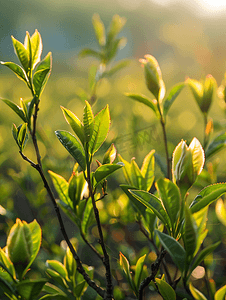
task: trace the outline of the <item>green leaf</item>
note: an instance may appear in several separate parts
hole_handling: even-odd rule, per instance
[[[149,193],[144,191],[134,190],[130,190],[130,193],[135,197],[143,204],[152,211],[153,211],[166,227],[169,232],[171,231],[170,222],[170,220],[162,204],[161,200],[152,194]]]
[[[66,255],[64,257],[64,265],[67,271],[68,279],[67,277],[68,282],[70,280],[73,282],[75,280],[75,276],[77,265],[77,264],[74,258],[73,259],[73,255],[70,250],[68,246],[66,250]]]
[[[116,149],[114,145],[115,144],[111,144],[111,145],[107,151],[106,152],[103,158],[103,164],[112,164],[114,161],[116,157],[117,153]]]
[[[25,299],[28,300],[32,300],[37,298],[40,293],[43,287],[48,280],[46,279],[40,279],[34,280],[34,279],[32,280],[24,280],[18,283],[17,286],[17,290],[20,295],[21,296]]]
[[[61,107],[61,108],[63,112],[65,118],[67,122],[71,127],[80,140],[83,145],[84,143],[84,131],[83,124],[81,122],[74,113],[67,109],[62,106]]]
[[[175,264],[180,270],[182,272],[183,272],[185,265],[186,253],[184,249],[179,243],[179,242],[172,237],[168,235],[157,230],[156,231],[160,241],[163,246],[167,251],[170,255]]]
[[[120,186],[129,199],[131,200],[133,208],[143,216],[145,215],[146,210],[146,206],[140,202],[137,198],[133,196],[131,192],[128,190],[133,190],[133,191],[137,189],[137,190],[139,189],[133,186],[127,185],[120,185]]]
[[[93,133],[91,139],[89,143],[90,152],[92,155],[98,150],[105,140],[108,134],[109,129],[110,125],[110,118],[109,107],[107,104],[106,107],[103,109],[95,116],[94,121]]]
[[[157,117],[158,113],[157,106],[157,101],[155,99],[153,100],[143,95],[129,93],[125,93],[126,96],[134,100],[144,104],[152,109],[156,115]]]
[[[155,278],[155,281],[158,287],[160,293],[164,300],[176,300],[176,294],[174,290],[165,280],[157,278]]]
[[[66,269],[64,265],[58,261],[54,260],[47,260],[46,262],[48,266],[49,266],[55,271],[60,274],[61,277],[65,278],[67,277],[67,273]]]
[[[103,179],[104,179],[117,170],[123,167],[122,165],[116,164],[105,164],[96,169],[95,174],[94,172],[94,176],[96,180],[95,188]]]
[[[142,256],[138,259],[138,260],[135,267],[134,286],[135,285],[137,292],[138,292],[142,277],[143,268],[145,257],[146,259],[146,254]]]
[[[120,261],[119,262],[121,267],[125,273],[127,280],[133,290],[134,288],[134,287],[131,274],[130,271],[130,266],[129,262],[125,256],[120,252],[119,254],[120,258]]]
[[[25,123],[19,128],[18,126],[18,129],[17,142],[21,152],[22,152],[26,144],[28,138],[27,131],[27,123]]]
[[[104,46],[106,41],[105,38],[105,28],[103,23],[100,18],[98,14],[94,14],[92,18],[92,21],[95,32],[96,37],[98,42],[100,46]]]
[[[187,256],[187,260],[190,262],[196,249],[197,237],[197,226],[195,221],[191,213],[189,208],[185,205],[184,207],[185,211],[185,223],[184,227],[183,236],[184,245],[186,252]]]
[[[83,234],[87,234],[89,222],[90,221],[91,215],[93,211],[92,199],[90,197],[87,202],[84,210],[82,222],[81,227],[81,231],[82,229]]]
[[[122,61],[118,63],[114,66],[108,71],[105,71],[104,73],[104,77],[110,77],[112,76],[119,71],[125,67],[129,65],[130,61],[128,60],[124,61]]]
[[[42,43],[41,36],[37,29],[36,29],[33,35],[31,36],[30,41],[31,45],[32,59],[32,70],[34,69],[36,65],[40,62],[42,50]]]
[[[27,85],[28,81],[28,79],[25,71],[18,65],[12,62],[3,62],[1,61],[0,63],[3,65],[7,66],[10,69],[15,73],[17,77],[24,81]]]
[[[226,285],[225,285],[219,289],[215,294],[214,296],[214,300],[225,300],[226,294]]]
[[[0,99],[5,103],[20,117],[25,123],[27,122],[26,117],[21,107],[20,107],[13,102],[9,100],[5,99]]]
[[[161,198],[166,211],[170,219],[171,223],[171,227],[173,228],[173,232],[175,232],[178,224],[178,220],[180,213],[181,202],[179,189],[173,182],[168,179],[164,178],[166,179],[160,179],[156,182],[156,186],[159,193],[160,198]]]
[[[201,190],[201,192],[199,193],[191,204],[190,206],[192,214],[198,211],[207,206],[219,198],[225,193],[226,193],[226,183],[217,183],[219,184],[215,184],[208,186]]]
[[[76,296],[76,297],[80,298],[84,292],[85,288],[86,290],[86,286],[87,284],[85,280],[81,282],[74,287],[73,292]]]
[[[131,168],[132,180],[134,184],[138,189],[142,190],[146,190],[146,185],[145,178],[143,177],[141,172],[136,162],[135,163],[135,159],[132,159],[131,162]]]
[[[94,124],[94,118],[93,114],[92,109],[88,101],[85,101],[86,105],[84,109],[83,118],[84,129],[85,137],[85,142],[89,142],[92,136]]]
[[[65,279],[61,277],[61,275],[57,272],[53,270],[48,268],[47,270],[46,268],[46,273],[51,277],[58,283],[63,287],[67,289],[68,287],[68,286]]]
[[[59,197],[63,202],[71,207],[72,207],[72,204],[68,195],[68,187],[69,185],[67,181],[61,176],[49,170],[50,171],[48,171],[51,177],[55,188],[59,196]]]
[[[145,178],[146,186],[146,191],[149,191],[153,183],[154,179],[154,174],[155,160],[154,156],[155,150],[151,150],[148,155],[144,158],[143,163],[141,169],[141,173],[144,178]]]
[[[74,158],[79,165],[82,169],[84,172],[86,169],[86,162],[84,149],[80,142],[77,139],[77,138],[68,132],[66,131],[58,131],[60,130],[56,131],[55,132],[58,138],[62,144],[67,150]]]
[[[129,185],[134,186],[133,182],[132,181],[132,176],[131,163],[130,163],[123,159],[121,155],[119,153],[118,156],[120,160],[124,165],[123,171],[124,175],[124,176],[126,180]]]
[[[193,287],[193,286],[190,282],[189,287],[191,292],[194,298],[194,299],[199,300],[207,300],[207,299],[200,291]]]
[[[22,275],[22,277],[24,277],[27,271],[37,256],[41,245],[42,231],[40,226],[37,222],[36,220],[35,220],[28,224],[29,229],[30,227],[31,235],[33,248],[32,246],[32,253],[29,264],[27,266]]]
[[[11,36],[15,52],[19,59],[26,73],[28,73],[30,65],[30,61],[29,52],[22,43],[17,40],[12,36]]]
[[[97,58],[98,60],[102,60],[102,54],[94,50],[87,48],[88,49],[84,48],[86,49],[81,50],[79,54],[79,56],[83,58],[84,57],[91,56]]]
[[[49,294],[51,295],[46,295],[40,298],[39,300],[46,300],[44,299],[53,300],[68,300],[68,297],[65,293],[65,296],[60,294]]]
[[[52,54],[50,51],[43,60],[38,64],[33,77],[33,84],[36,96],[39,98],[46,84],[50,74],[52,66]]]
[[[6,255],[6,254],[1,248],[0,251],[0,260],[1,266],[5,271],[11,275],[9,280],[10,280],[11,283],[12,279],[12,278],[16,279],[16,276],[15,269],[12,263]],[[2,277],[2,274],[0,274],[0,277]]]
[[[184,87],[185,85],[184,83],[180,83],[178,84],[171,89],[169,94],[167,98],[164,100],[163,109],[164,116],[166,116],[170,108],[173,103]]]
[[[25,271],[30,263],[32,258],[33,252],[33,244],[32,233],[30,227],[25,221],[21,221],[21,220],[17,218],[16,222],[12,227],[9,233],[7,240],[7,248],[8,256],[11,261],[12,262],[20,280],[22,279],[22,276]]]
[[[203,261],[205,257],[209,255],[211,253],[220,245],[221,241],[218,242],[205,248],[201,251],[198,254],[195,259],[190,268],[189,273],[187,277],[187,281],[188,280],[193,270]]]
[[[111,22],[109,31],[107,35],[107,45],[110,45],[112,42],[116,37],[122,29],[124,26],[126,22],[126,19],[116,14],[117,15],[114,15]]]
[[[83,194],[86,183],[84,176],[82,172],[78,173],[73,173],[69,181],[68,192],[68,194],[73,204],[73,208],[75,209],[76,205],[78,205],[83,196]]]
[[[214,139],[209,145],[205,153],[206,159],[210,158],[211,156],[215,154],[220,150],[226,146],[226,132],[220,134],[216,137]]]

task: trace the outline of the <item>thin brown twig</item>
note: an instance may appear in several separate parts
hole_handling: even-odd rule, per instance
[[[75,250],[69,239],[65,229],[64,225],[60,212],[59,208],[57,205],[56,201],[52,192],[45,177],[41,167],[39,164],[36,164],[28,158],[20,151],[20,154],[24,160],[28,162],[34,168],[38,171],[41,177],[45,187],[52,202],[59,222],[61,231],[68,246],[73,256],[77,263],[77,269],[81,275],[82,274],[89,286],[90,286],[102,297],[104,297],[105,293],[105,291],[94,282],[85,271],[79,258],[76,251]]]

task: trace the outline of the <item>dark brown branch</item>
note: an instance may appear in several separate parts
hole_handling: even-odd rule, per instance
[[[81,230],[80,234],[85,243],[89,246],[92,251],[99,257],[102,262],[103,262],[104,258],[95,248],[92,244],[90,244],[88,240],[86,238],[82,231]]]
[[[160,265],[163,259],[166,254],[166,250],[163,250],[160,254],[156,261],[151,266],[151,271],[152,271],[151,275],[144,279],[141,283],[139,289],[138,300],[142,300],[143,296],[143,292],[146,287],[147,287],[152,280],[153,282],[155,278],[160,267]]]
[[[142,221],[137,221],[140,230],[148,240],[153,246],[157,255],[161,254],[160,253],[160,252],[157,247],[155,243],[153,241],[149,236],[148,232],[146,231],[141,222]],[[162,263],[164,270],[166,274],[166,276],[170,285],[172,284],[172,280],[169,272],[164,259],[163,259]]]
[[[60,212],[59,207],[58,207],[54,196],[47,181],[43,172],[41,164],[36,164],[28,158],[20,151],[20,154],[24,160],[28,162],[34,168],[38,171],[41,177],[45,187],[52,202],[59,222],[61,231],[66,242],[77,264],[77,269],[79,272],[84,278],[90,287],[91,287],[102,297],[104,297],[105,293],[105,291],[94,282],[85,271],[79,258],[73,246],[70,241],[66,232],[62,218]]]
[[[101,224],[99,216],[99,212],[97,208],[96,203],[94,196],[94,193],[92,187],[90,175],[90,166],[87,166],[87,180],[89,191],[90,196],[92,200],[93,210],[94,208],[94,213],[98,229],[100,239],[99,242],[101,246],[103,253],[104,257],[103,259],[103,263],[105,267],[106,271],[106,275],[105,273],[107,283],[106,290],[106,294],[104,298],[104,299],[108,300],[112,300],[113,298],[113,288],[112,283],[111,272],[109,256],[106,249],[104,241],[103,233],[102,231]]]

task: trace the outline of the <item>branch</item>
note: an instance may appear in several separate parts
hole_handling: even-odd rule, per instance
[[[88,165],[87,168],[87,177],[86,179],[88,184],[89,192],[90,196],[92,200],[93,210],[94,208],[94,213],[98,229],[100,239],[99,242],[101,246],[103,253],[104,256],[103,261],[104,267],[105,265],[106,275],[105,273],[107,283],[106,292],[104,299],[109,300],[111,300],[113,297],[113,288],[112,283],[111,272],[109,256],[106,249],[102,230],[99,216],[99,212],[97,208],[96,203],[94,196],[94,193],[92,187],[90,175],[90,165]]]
[[[160,265],[163,259],[167,252],[165,251],[167,250],[163,250],[160,254],[155,263],[152,264],[151,267],[152,272],[151,275],[144,279],[141,283],[139,289],[138,296],[138,300],[142,300],[143,296],[143,292],[145,288],[146,287],[148,286],[150,282],[154,280],[157,273],[160,267]]]
[[[105,293],[105,291],[100,287],[92,280],[91,279],[84,269],[82,265],[81,261],[77,254],[77,253],[74,248],[70,241],[66,232],[62,218],[60,212],[59,207],[58,207],[54,196],[47,181],[43,172],[41,164],[39,163],[36,164],[28,158],[20,151],[19,152],[20,154],[25,161],[26,161],[34,168],[38,171],[41,177],[45,187],[52,202],[59,222],[61,231],[66,242],[77,264],[77,269],[79,272],[84,278],[90,287],[91,287],[102,297],[104,297]],[[38,150],[38,146],[36,142],[36,146]]]

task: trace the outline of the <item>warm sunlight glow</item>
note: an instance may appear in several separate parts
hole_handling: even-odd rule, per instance
[[[190,0],[188,4],[186,1],[184,1],[187,7],[188,6],[193,9],[194,8],[197,13],[205,15],[209,15],[209,16],[213,15],[224,12],[225,14],[226,10],[226,1],[224,0]],[[161,6],[168,6],[168,7],[172,4],[179,3],[177,2],[183,3],[183,0],[149,0]]]
[[[202,9],[207,10],[207,12],[212,13],[217,12],[221,12],[226,9],[226,1],[224,0],[199,0],[198,2],[197,0],[197,4],[199,2],[202,7]]]

